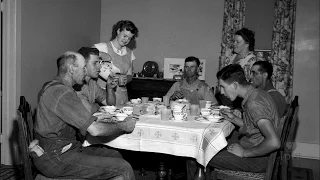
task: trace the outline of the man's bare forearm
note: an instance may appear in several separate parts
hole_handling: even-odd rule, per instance
[[[241,128],[243,125],[243,120],[240,118],[235,116],[235,117],[230,120],[230,121]]]
[[[107,95],[106,100],[107,104],[110,105],[115,105],[116,103],[116,98],[114,89],[108,88],[106,88]]]
[[[266,155],[277,149],[279,147],[273,146],[271,142],[267,142],[269,141],[265,139],[263,142],[256,146],[251,148],[245,149],[245,151],[243,153],[243,157],[257,157]]]
[[[107,122],[109,123],[101,122],[94,122],[95,128],[96,133],[95,131],[96,136],[104,136],[117,135],[121,135],[125,133],[125,129],[126,127],[125,123],[121,122],[113,122],[115,123]]]

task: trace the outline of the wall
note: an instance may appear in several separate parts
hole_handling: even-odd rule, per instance
[[[215,85],[216,81],[215,75],[217,71],[219,53],[220,49],[223,12],[223,0],[216,1],[204,0],[195,2],[190,0],[162,1],[148,1],[140,0],[132,1],[126,0],[114,2],[109,2],[102,0],[101,21],[101,41],[108,41],[111,35],[111,29],[113,24],[122,19],[128,19],[133,21],[139,29],[140,33],[136,43],[137,47],[135,50],[136,59],[134,63],[135,72],[141,71],[143,63],[147,61],[156,61],[159,65],[161,70],[163,66],[163,58],[168,57],[184,57],[192,55],[207,59],[208,63],[206,74],[206,80],[211,86]],[[296,19],[296,40],[293,91],[294,95],[298,95],[300,103],[300,111],[299,115],[300,123],[297,131],[295,156],[301,156],[309,158],[319,158],[319,44],[319,1],[309,0],[304,1],[298,1]],[[256,31],[256,49],[267,49],[271,48],[271,44],[274,0],[268,3],[262,0],[247,0],[246,22],[245,26]]]
[[[216,80],[215,75],[218,69],[218,59],[220,50],[224,1],[220,0],[213,1],[211,0],[201,0],[197,1],[189,0],[174,0],[176,1],[166,0],[161,1],[155,0],[134,0],[110,1],[102,0],[101,21],[101,41],[105,42],[109,40],[111,35],[112,27],[119,20],[132,20],[139,29],[140,34],[136,41],[136,48],[134,51],[136,58],[134,62],[134,72],[140,72],[145,61],[157,61],[160,71],[163,67],[163,62],[165,57],[172,57],[185,58],[192,55],[207,60],[206,75],[206,81],[211,86],[216,86]]]
[[[51,79],[57,74],[56,59],[64,52],[70,50],[77,50],[83,46],[90,46],[95,42],[99,41],[100,33],[101,0],[23,0],[21,6],[21,76],[21,95],[24,95],[34,108],[36,107],[37,95],[43,84]]]
[[[274,4],[275,0],[246,0],[245,24],[245,28],[246,27],[254,31],[255,31],[255,49],[271,49],[272,37],[272,31],[274,16]]]
[[[296,24],[295,41],[294,67],[293,90],[293,94],[299,96],[300,107],[299,118],[299,125],[296,140],[298,142],[296,152],[297,150],[297,155],[305,156],[298,152],[303,152],[309,156],[317,156],[319,160],[319,85],[319,0],[307,0],[301,1],[297,0]]]

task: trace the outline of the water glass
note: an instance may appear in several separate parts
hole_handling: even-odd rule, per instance
[[[142,103],[148,103],[149,99],[149,97],[142,97],[141,100],[142,98]]]
[[[190,107],[190,115],[193,116],[197,116],[198,114],[199,109],[199,105],[197,104],[192,104]]]
[[[203,108],[205,108],[207,103],[205,100],[199,100],[199,105],[200,109]]]
[[[169,120],[170,116],[170,112],[171,110],[166,107],[162,107],[161,110],[161,120],[165,121]]]
[[[169,96],[163,96],[163,101],[165,106],[169,106]]]

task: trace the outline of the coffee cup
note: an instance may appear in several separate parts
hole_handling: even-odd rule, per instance
[[[131,103],[136,104],[140,104],[141,103],[141,99],[139,98],[135,99],[131,99]]]
[[[119,77],[118,81],[118,85],[121,86],[125,86],[126,85],[127,77],[126,76],[128,75],[123,74],[125,75],[118,73],[115,74]]]
[[[142,103],[148,103],[149,99],[149,97],[142,97],[141,100],[142,98]]]
[[[200,113],[201,111],[201,115],[206,116],[210,115],[211,113],[211,109],[207,108],[201,108]]]
[[[179,121],[184,120],[185,119],[187,114],[183,113],[184,112],[173,111],[173,114],[174,120]]]
[[[212,104],[212,101],[206,101],[205,109],[206,108],[211,108]]]
[[[161,102],[163,100],[161,98],[155,97],[153,98],[153,102]]]
[[[213,115],[219,115],[220,113],[220,109],[212,109],[211,111]]]
[[[125,107],[123,107],[122,110],[125,114],[130,115],[133,113],[133,107],[127,106]]]

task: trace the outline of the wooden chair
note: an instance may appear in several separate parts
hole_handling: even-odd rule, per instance
[[[30,142],[29,138],[30,134],[26,123],[22,113],[19,109],[17,112],[17,118],[19,130],[19,141],[21,149],[22,157],[23,161],[24,171],[25,180],[33,180],[34,178],[32,171],[33,172],[32,162],[30,157],[29,155],[29,151],[28,146]]]
[[[256,173],[239,171],[225,170],[216,169],[210,174],[212,179],[233,180],[276,180],[280,179],[283,180],[288,180],[288,168],[289,170],[291,165],[292,151],[292,143],[296,128],[298,116],[298,96],[295,96],[294,100],[292,101],[286,114],[282,119],[280,123],[280,127],[277,132],[280,136],[281,144],[280,148],[269,156],[267,169],[265,173]]]
[[[33,128],[34,121],[33,120],[32,113],[33,115],[32,110],[30,104],[27,102],[24,96],[20,96],[20,104],[18,110],[22,113],[22,117],[26,120],[26,124],[29,134],[28,132],[28,137],[27,137],[29,142],[30,142],[34,139]]]
[[[33,121],[31,107],[25,99],[23,96],[22,98],[20,98],[21,102],[17,111],[17,118],[19,130],[19,141],[22,155],[24,175],[24,179],[27,180],[61,180],[59,179],[48,178],[44,176],[37,172],[36,168],[33,165],[28,146],[33,139]]]

